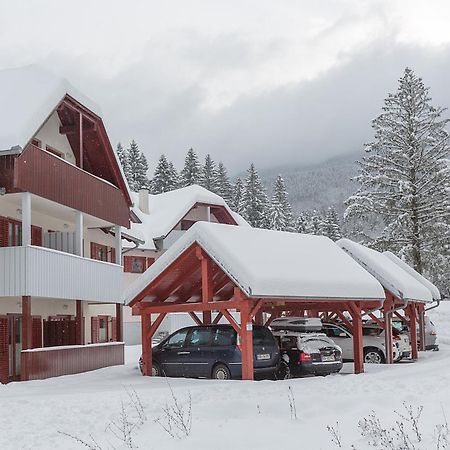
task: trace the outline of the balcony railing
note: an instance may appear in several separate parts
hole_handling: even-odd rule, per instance
[[[95,302],[118,303],[122,301],[123,278],[123,270],[121,266],[114,264],[90,259],[42,247],[30,246],[0,248],[0,297],[29,296],[72,300],[76,299]]]

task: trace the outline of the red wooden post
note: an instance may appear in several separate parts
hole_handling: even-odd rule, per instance
[[[242,380],[254,380],[253,353],[253,327],[250,315],[250,306],[247,300],[243,300],[240,310],[240,317],[241,321],[240,332],[241,343],[242,363]]]
[[[22,299],[22,350],[32,349],[32,326],[31,303],[31,296],[23,296]],[[22,364],[24,360],[21,354],[21,378],[22,382],[28,380],[28,368],[26,364]]]
[[[263,325],[264,323],[263,314],[263,310],[262,312],[261,310],[257,312],[255,316],[255,324],[258,325]]]
[[[412,359],[414,360],[418,358],[418,347],[417,340],[416,317],[416,313],[415,304],[411,301],[407,307],[407,312],[409,319],[410,334],[411,340],[412,355]]]
[[[425,338],[426,338],[425,333],[425,307],[423,304],[419,304],[418,307],[418,311],[419,333],[419,339],[420,337],[419,350],[421,351],[425,351],[426,349]]]
[[[211,259],[206,255],[202,251],[201,262],[202,290],[202,303],[210,303],[213,299],[213,291],[214,287],[213,284],[212,263]],[[203,311],[203,325],[211,324],[212,320],[212,316],[211,311]]]
[[[354,365],[354,374],[364,373],[363,354],[363,344],[362,325],[362,321],[360,304],[357,302],[353,302],[348,305],[350,313],[352,317],[353,339]]]
[[[388,295],[383,305],[384,326],[385,336],[386,358],[386,364],[393,364],[393,346],[392,323],[392,309],[394,304],[393,300],[392,295]]]
[[[145,314],[145,313],[141,315],[141,325],[142,347],[142,369],[143,375],[147,376],[151,376],[152,370],[152,356],[151,341],[148,335],[150,327],[151,322],[151,318],[150,314]]]
[[[81,300],[76,300],[76,310],[75,329],[76,327],[75,336],[75,343],[78,345],[83,345],[84,343],[83,322],[83,311],[82,304]]]
[[[123,305],[120,303],[116,303],[116,324],[115,322],[116,328],[116,341],[122,342],[123,338]]]

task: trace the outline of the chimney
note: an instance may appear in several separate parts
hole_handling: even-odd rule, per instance
[[[142,212],[146,214],[149,214],[149,193],[148,189],[140,189],[139,192],[139,207]]]

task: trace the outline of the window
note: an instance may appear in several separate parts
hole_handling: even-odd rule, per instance
[[[41,148],[42,143],[41,142],[41,141],[35,138],[33,138],[32,141],[32,145],[36,146],[37,147]]]
[[[212,346],[229,346],[236,345],[236,332],[233,328],[223,327],[216,329],[213,336]]]
[[[124,256],[124,271],[131,273],[142,273],[155,262],[155,258],[146,257],[142,256]]]
[[[102,261],[115,263],[115,249],[106,245],[100,244],[93,242],[91,242],[91,259]]]
[[[338,327],[332,326],[323,326],[325,333],[328,337],[334,338],[332,337],[343,337],[344,333],[346,338],[347,336],[348,338],[348,334],[342,329]]]
[[[201,328],[196,328],[192,329],[187,340],[187,346],[197,347],[202,346],[206,346],[210,345],[211,337],[211,327],[203,327]]]
[[[50,146],[46,145],[46,151],[47,151],[58,157],[62,159],[64,159],[64,153]]]
[[[170,349],[175,348],[179,348],[183,347],[186,337],[188,331],[189,330],[185,329],[176,333],[169,338],[164,346],[164,348],[168,348]]]

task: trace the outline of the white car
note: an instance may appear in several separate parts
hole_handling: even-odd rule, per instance
[[[384,363],[386,360],[385,342],[384,333],[380,334],[376,333],[370,329],[365,331],[363,327],[363,345],[364,363]],[[336,343],[342,350],[342,356],[344,360],[354,360],[353,343],[353,336],[344,326],[333,323],[323,323],[322,327],[322,331]],[[401,353],[397,342],[393,342],[393,358],[395,362],[401,358]]]

